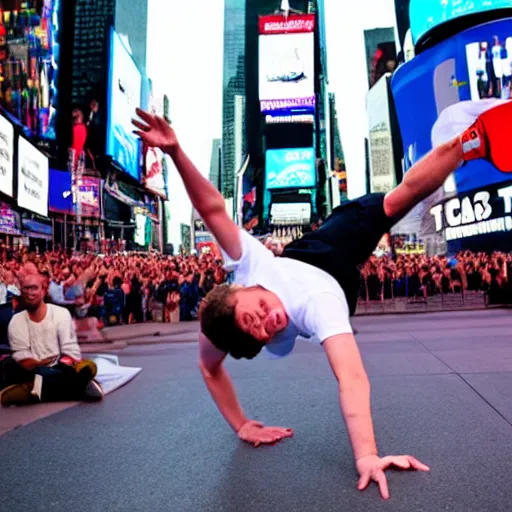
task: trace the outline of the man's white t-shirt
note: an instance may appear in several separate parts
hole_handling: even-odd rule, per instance
[[[74,323],[68,310],[57,305],[47,304],[47,312],[45,318],[39,323],[31,321],[26,310],[14,315],[9,324],[8,329],[9,344],[13,352],[12,356],[17,362],[26,359],[34,359],[38,361],[65,355],[77,360],[81,360],[81,353],[78,343]]]
[[[277,336],[264,348],[274,356],[282,357],[287,355],[293,350],[297,336],[308,338],[313,342],[320,344],[327,339],[335,335],[353,333],[349,318],[349,309],[344,292],[336,280],[326,272],[308,264],[288,258],[277,257],[261,243],[244,230],[241,230],[242,255],[239,261],[234,261],[223,251],[224,267],[227,271],[234,272],[234,283],[246,287],[259,286],[276,294],[283,303],[289,319],[289,327]]]

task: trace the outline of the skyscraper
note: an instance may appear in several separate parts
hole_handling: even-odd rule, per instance
[[[388,28],[379,28],[364,31],[366,53],[368,76],[369,87],[371,87],[387,72],[393,72],[396,66],[397,55],[395,41],[395,32],[393,27]]]
[[[279,12],[281,0],[225,0],[224,25],[223,113],[222,154],[221,189],[225,198],[233,198],[235,191],[235,176],[247,155],[251,155],[250,167],[257,167],[256,160],[261,159],[262,145],[261,114],[258,102],[258,20],[260,15],[266,15]],[[290,0],[290,7],[293,11],[308,12],[309,0]]]
[[[221,174],[222,158],[221,143],[221,139],[214,139],[212,143],[211,163],[210,164],[209,180],[213,183],[218,190],[221,190]]]
[[[232,198],[234,194],[234,178],[237,171],[235,167],[236,153],[236,139],[246,140],[245,128],[235,125],[235,109],[236,97],[245,97],[245,34],[246,0],[225,0],[225,15],[223,88],[223,123],[222,144],[223,148],[222,157],[221,190],[225,197]]]

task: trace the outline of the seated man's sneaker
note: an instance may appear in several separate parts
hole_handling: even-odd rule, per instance
[[[32,394],[33,384],[29,383],[25,384],[17,384],[6,387],[0,393],[0,402],[3,407],[7,407],[17,405],[28,405],[41,402],[36,395]]]
[[[512,116],[512,101],[510,100],[503,104],[489,109],[479,116],[474,124],[464,132],[461,138],[463,149],[463,157],[464,161],[468,161],[481,158],[485,158],[495,165],[500,171],[509,173],[512,172],[512,130],[511,126]]]
[[[87,360],[82,360],[74,366],[74,370],[80,377],[84,382],[88,382],[95,378],[97,374],[97,365],[93,361]]]
[[[90,380],[86,387],[84,394],[84,400],[92,402],[95,401],[100,401],[103,399],[104,395],[101,385],[95,380]]]

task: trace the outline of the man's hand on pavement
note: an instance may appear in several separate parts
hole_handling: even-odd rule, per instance
[[[252,444],[257,447],[262,444],[273,444],[278,442],[285,438],[293,436],[293,430],[289,428],[277,427],[266,427],[263,423],[255,421],[247,421],[240,429],[237,434],[240,439],[244,441]]]
[[[377,455],[369,455],[356,460],[356,467],[360,477],[358,484],[358,488],[361,492],[368,487],[370,481],[374,481],[378,484],[381,495],[385,499],[389,499],[390,496],[386,477],[384,471],[393,466],[400,469],[408,470],[429,471],[430,468],[415,458],[407,455],[397,456],[388,456],[381,458]]]

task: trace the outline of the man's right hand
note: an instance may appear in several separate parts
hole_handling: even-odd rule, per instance
[[[278,442],[285,438],[293,436],[293,430],[290,428],[276,427],[266,427],[263,423],[255,421],[247,421],[239,430],[237,434],[240,439],[244,441],[252,444],[256,447],[262,444],[273,444]]]
[[[133,132],[141,138],[144,143],[149,147],[157,147],[169,154],[179,145],[175,133],[166,120],[159,116],[150,114],[138,108],[135,113],[143,120],[143,122],[133,119],[132,122],[137,129]]]

